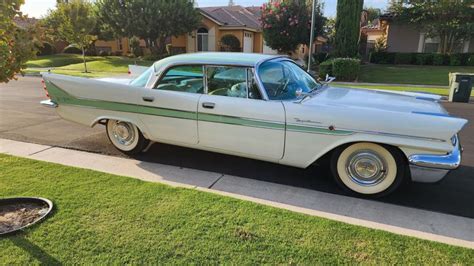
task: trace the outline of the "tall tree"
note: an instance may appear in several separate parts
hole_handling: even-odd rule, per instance
[[[363,4],[363,0],[337,0],[337,12],[335,29],[336,29],[334,44],[335,46],[335,56],[340,57],[356,57],[358,54],[358,49],[360,33],[360,25],[361,15]]]
[[[82,51],[84,68],[84,72],[88,72],[85,56],[85,49],[96,40],[97,36],[92,34],[96,27],[97,20],[91,3],[85,0],[71,0],[67,1],[58,1],[56,10],[50,10],[45,20],[48,25],[57,31],[57,35],[60,39],[72,44],[77,45]]]
[[[194,0],[175,0],[171,1],[161,0],[130,0],[126,1],[110,0],[98,0],[97,3],[100,22],[108,25],[117,36],[130,37],[136,36],[145,40],[147,47],[154,53],[163,54],[166,49],[166,39],[171,36],[178,36],[192,31],[200,24],[201,20],[198,12],[194,7]]]
[[[363,9],[367,11],[367,19],[369,23],[371,23],[380,16],[382,11],[381,10],[380,8],[367,7]]]
[[[24,2],[24,0],[3,0],[0,4],[0,82],[7,82],[12,79],[14,79],[16,74],[21,73],[22,69],[26,68],[25,62],[36,55],[34,43],[34,29],[28,28],[19,28],[14,21],[14,19],[21,20],[25,19],[25,18],[20,11],[20,7]]]
[[[389,9],[396,14],[396,20],[414,25],[427,34],[427,37],[435,38],[439,38],[440,44],[437,51],[444,54],[449,54],[455,51],[455,49],[465,41],[474,36],[474,2],[471,0],[439,0],[435,1],[413,0],[406,0],[403,2],[394,2]]]
[[[293,52],[299,44],[309,44],[311,20],[312,1],[298,0],[271,0],[262,6],[261,22],[262,22],[264,40],[269,47],[283,53]],[[326,18],[322,16],[321,7],[322,7],[321,3],[317,3],[315,26],[315,32],[316,36],[323,32],[323,26]]]

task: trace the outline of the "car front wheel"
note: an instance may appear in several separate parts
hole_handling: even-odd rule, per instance
[[[356,143],[336,149],[332,155],[331,160],[331,169],[336,181],[344,190],[361,195],[376,197],[387,195],[397,189],[402,183],[405,178],[406,172],[406,163],[402,154],[398,149],[373,143]]]
[[[128,155],[134,155],[139,153],[146,148],[149,142],[143,135],[137,127],[133,124],[128,122],[116,120],[108,120],[106,126],[107,135],[109,139],[116,149]]]

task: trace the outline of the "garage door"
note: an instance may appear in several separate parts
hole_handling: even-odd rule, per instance
[[[253,51],[253,33],[249,32],[244,32],[244,39],[243,52],[248,53],[252,53]]]

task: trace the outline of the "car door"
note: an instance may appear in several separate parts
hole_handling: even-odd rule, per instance
[[[206,66],[206,93],[199,99],[198,112],[198,122],[199,144],[205,147],[228,152],[234,154],[276,161],[282,158],[284,149],[285,127],[285,118],[284,107],[280,101],[263,101],[257,86],[253,78],[253,68],[226,66]]]
[[[194,144],[198,144],[197,119],[197,108],[199,100],[204,91],[203,71],[203,67],[199,65],[185,65],[172,67],[166,71],[152,89],[148,88],[142,88],[140,99],[140,117],[151,133],[149,137],[153,140],[171,142],[175,143]]]

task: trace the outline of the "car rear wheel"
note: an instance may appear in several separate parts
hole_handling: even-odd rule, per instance
[[[137,127],[133,124],[128,122],[116,120],[108,120],[106,126],[107,135],[110,141],[114,146],[118,150],[128,155],[134,155],[139,153],[145,149],[148,146],[149,142],[143,135]]]
[[[344,190],[360,195],[375,197],[383,196],[392,192],[398,188],[405,178],[406,172],[406,162],[402,154],[398,149],[373,143],[356,143],[336,149],[332,155],[331,160],[331,169],[336,181]]]

